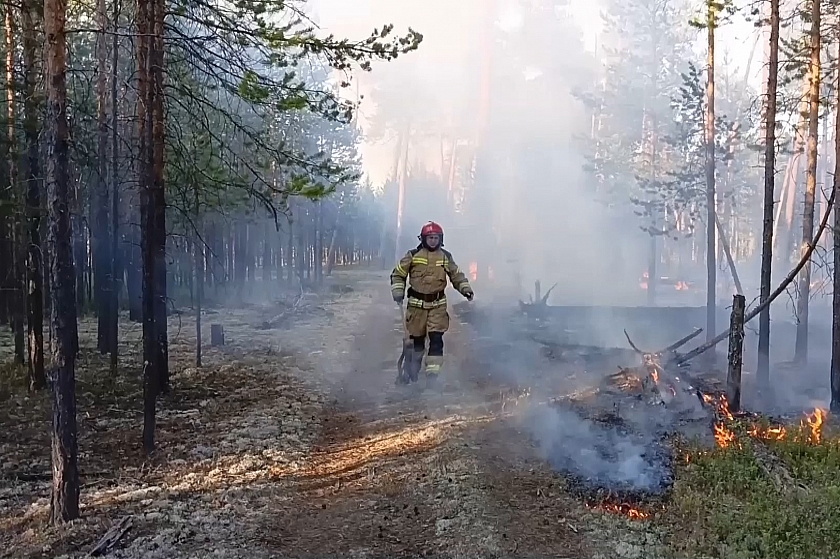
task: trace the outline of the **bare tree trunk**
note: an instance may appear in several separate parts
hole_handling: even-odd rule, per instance
[[[13,5],[7,1],[5,13],[6,65],[6,85],[8,160],[8,169],[9,183],[14,201],[14,210],[12,224],[12,241],[11,248],[14,289],[11,293],[11,315],[14,338],[14,362],[21,365],[25,363],[26,357],[24,326],[24,258],[22,253],[24,247],[23,220],[18,212],[23,205],[19,182],[16,119],[15,41],[16,31]]]
[[[315,203],[315,210],[313,236],[313,260],[315,280],[317,285],[321,285],[323,278],[323,215],[323,202],[320,200]]]
[[[25,92],[24,107],[24,124],[27,154],[27,172],[26,204],[28,225],[27,275],[27,313],[29,348],[29,385],[31,390],[39,390],[46,387],[44,356],[43,315],[43,270],[41,234],[41,205],[38,128],[39,99],[36,91],[38,76],[36,49],[37,45],[34,19],[40,11],[34,1],[23,4],[21,15],[23,44]]]
[[[832,345],[830,381],[831,397],[830,409],[832,413],[840,413],[840,196],[837,195],[840,191],[840,71],[838,71],[836,94],[835,133],[835,154],[833,187],[834,191],[833,212],[834,225],[833,238],[833,296],[832,319]],[[837,51],[840,58],[840,44]],[[775,4],[779,0],[773,0]]]
[[[97,346],[101,354],[108,352],[109,338],[107,334],[111,321],[109,320],[111,279],[106,277],[110,272],[107,253],[110,249],[108,238],[108,211],[109,189],[107,171],[108,131],[107,106],[108,102],[107,95],[107,9],[105,0],[97,0],[96,15],[98,30],[96,38],[96,53],[97,63],[96,78],[98,130],[97,159],[97,178],[95,190],[91,198],[95,207],[95,218],[91,228],[95,295],[98,322],[97,337]]]
[[[808,158],[801,253],[805,253],[813,239],[816,186],[819,116],[821,34],[820,30],[821,18],[821,0],[812,0],[812,26],[810,36],[810,47],[811,53],[810,70]],[[811,264],[810,259],[802,269],[798,283],[797,324],[794,361],[803,364],[807,362],[808,348],[808,318],[811,276]]]
[[[152,175],[153,181],[153,205],[155,234],[154,238],[155,278],[154,319],[156,323],[158,361],[159,365],[158,379],[160,392],[166,395],[169,391],[170,381],[168,362],[167,294],[166,229],[164,173],[165,123],[163,77],[164,53],[164,29],[165,7],[163,0],[153,0],[152,11],[153,38],[151,64],[152,90],[153,100],[152,135],[153,157]]]
[[[395,255],[394,260],[398,261],[402,255],[401,248],[402,250],[401,242],[403,222],[403,215],[405,203],[405,188],[406,186],[410,130],[406,129],[404,138],[401,143],[403,150],[401,157],[401,163],[399,169],[397,214],[395,244]]]
[[[194,253],[194,270],[196,286],[195,310],[196,316],[196,367],[202,367],[201,311],[204,287],[204,266],[203,257],[204,251],[201,237],[203,233],[201,212],[199,200],[199,191],[196,185],[194,191],[195,231],[193,247]]]
[[[706,99],[705,132],[706,159],[705,163],[707,216],[706,225],[707,241],[706,246],[707,290],[706,305],[707,309],[706,326],[706,337],[708,341],[714,338],[716,313],[716,295],[715,210],[715,72],[715,39],[716,15],[714,6],[709,2],[707,27],[708,39],[708,47]]]
[[[144,408],[143,443],[144,450],[148,455],[155,449],[156,400],[159,390],[160,359],[157,347],[157,324],[155,312],[157,266],[156,249],[157,245],[154,209],[154,186],[152,182],[153,154],[153,133],[152,129],[153,115],[152,101],[154,94],[151,73],[153,54],[152,32],[153,28],[153,0],[140,0],[137,4],[137,17],[138,43],[137,52],[139,148],[138,179],[141,196],[141,244],[143,268],[142,279],[142,307],[144,367],[143,374]]]
[[[118,38],[120,7],[120,0],[113,0],[113,6],[112,25],[114,32],[112,36],[111,87],[111,151],[112,162],[111,169],[111,286],[109,341],[110,359],[110,373],[116,376],[118,365],[119,298],[122,274],[120,264],[119,237],[119,219],[120,193],[118,167],[119,148],[118,135],[118,115],[119,106],[117,94],[117,84],[119,61],[119,49]]]
[[[64,0],[45,0],[44,9],[46,42],[47,136],[47,153],[46,180],[49,202],[49,240],[53,250],[51,263],[53,320],[56,337],[52,362],[52,402],[53,408],[51,438],[53,478],[50,513],[50,523],[59,524],[79,517],[79,480],[75,390],[75,342],[77,313],[75,295],[75,274],[71,241],[68,132],[66,89],[66,42],[65,31],[66,5]]]

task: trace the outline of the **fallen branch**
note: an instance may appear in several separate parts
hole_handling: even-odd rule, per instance
[[[99,541],[93,549],[89,552],[88,557],[93,557],[102,555],[106,553],[128,532],[131,527],[131,517],[127,516],[121,519],[117,524],[113,525]]]
[[[663,353],[674,351],[680,347],[687,343],[696,337],[703,332],[702,328],[696,330],[690,334],[677,341],[665,348],[662,352]]]
[[[631,339],[626,329],[623,329],[624,333],[629,344],[633,350],[640,354],[644,355],[645,353],[636,346]]]
[[[777,288],[771,293],[769,297],[746,315],[744,321],[745,324],[757,316],[775,300],[795,279],[803,267],[807,264],[816,248],[818,242],[827,226],[830,212],[826,212],[814,237],[808,248],[797,265],[790,272]],[[709,341],[688,353],[678,357],[673,361],[677,365],[684,363],[705,352],[712,348],[720,342],[728,338],[730,330],[727,329]],[[833,190],[827,202],[828,207],[832,207],[837,190]]]

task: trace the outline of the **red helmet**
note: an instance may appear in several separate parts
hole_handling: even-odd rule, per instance
[[[443,246],[443,230],[441,226],[434,222],[431,221],[422,226],[421,233],[418,238],[421,242],[421,246],[425,247],[430,250],[436,250],[438,248]],[[426,237],[430,235],[440,235],[440,243],[435,247],[429,247],[426,243]]]
[[[424,237],[428,235],[443,235],[443,231],[442,227],[438,224],[431,221],[425,224],[421,230],[420,237]]]

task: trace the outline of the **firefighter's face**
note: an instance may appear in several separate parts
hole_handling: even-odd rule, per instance
[[[436,234],[431,234],[426,236],[425,240],[426,244],[429,248],[433,249],[438,247],[440,243],[440,236]]]

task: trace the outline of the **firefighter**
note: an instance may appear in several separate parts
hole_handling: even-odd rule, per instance
[[[429,337],[429,349],[426,358],[426,374],[428,382],[433,382],[437,379],[443,364],[443,335],[448,330],[450,321],[445,293],[448,277],[455,288],[467,299],[472,301],[474,294],[466,276],[458,267],[449,252],[443,249],[443,228],[435,222],[430,222],[423,226],[419,236],[420,244],[408,252],[396,265],[390,277],[392,295],[395,302],[402,306],[408,279],[408,296],[405,325],[413,344],[413,355],[406,355],[405,361],[412,378],[416,378],[420,370],[425,349],[425,339]]]

